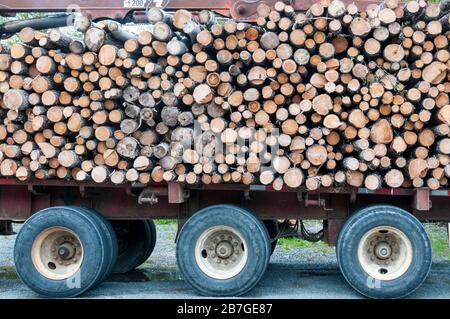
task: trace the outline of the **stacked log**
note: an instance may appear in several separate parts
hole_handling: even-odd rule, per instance
[[[45,33],[26,28],[20,32],[21,43],[0,48],[0,175],[22,181],[53,178],[112,183],[177,181],[189,184],[235,183],[272,185],[274,189],[305,187],[309,190],[335,186],[365,187],[374,190],[384,187],[412,187],[447,188],[450,175],[450,73],[449,32],[450,20],[448,3],[432,4],[414,0],[402,3],[398,0],[389,0],[361,11],[355,4],[346,5],[339,0],[323,0],[312,5],[307,12],[295,12],[292,6],[278,1],[272,9],[265,4],[258,5],[256,24],[220,18],[205,9],[196,16],[184,9],[170,14],[158,8],[150,8],[146,15],[153,29],[136,34],[125,31],[115,20],[92,23],[83,16],[74,24],[84,35],[84,41],[71,39],[55,29]]]

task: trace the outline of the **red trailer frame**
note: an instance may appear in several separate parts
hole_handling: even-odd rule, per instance
[[[92,208],[100,212],[109,219],[130,219],[171,218],[178,219],[181,223],[201,208],[216,204],[237,204],[252,210],[263,219],[309,219],[324,220],[325,238],[329,244],[334,244],[342,222],[353,212],[359,208],[369,205],[382,203],[389,204],[405,209],[421,220],[426,221],[450,221],[448,210],[450,190],[431,191],[427,188],[411,189],[397,189],[385,188],[375,191],[370,191],[364,188],[352,188],[342,187],[324,188],[311,192],[302,187],[298,189],[285,188],[276,192],[271,186],[232,184],[189,185],[174,182],[143,185],[138,183],[118,185],[108,183],[102,184],[87,182],[52,180],[35,181],[23,183],[11,178],[2,178],[0,182],[0,220],[25,220],[35,212],[50,206],[65,205],[78,205]]]
[[[50,0],[33,1],[25,0],[3,0],[0,6],[0,15],[13,15],[18,12],[71,12],[75,9],[79,9],[82,14],[90,16],[93,19],[109,18],[122,19],[131,14],[136,22],[146,22],[143,16],[145,9],[143,6],[133,6],[133,3],[141,3],[145,6],[147,0],[138,1],[120,0],[88,0],[84,1],[70,0],[60,0],[56,1]],[[192,11],[199,11],[203,9],[208,9],[216,11],[220,14],[240,20],[256,20],[256,6],[263,1],[247,0],[216,0],[212,1],[198,0],[162,0],[163,7],[169,11],[174,11],[178,9],[186,9]],[[316,1],[312,0],[293,0],[292,4],[295,10],[306,10]],[[376,4],[377,0],[356,0],[360,8],[365,8],[370,4]],[[276,0],[263,0],[269,5],[273,6]],[[342,1],[347,4],[355,2],[351,0]]]

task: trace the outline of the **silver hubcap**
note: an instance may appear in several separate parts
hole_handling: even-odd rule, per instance
[[[78,236],[72,231],[64,227],[52,227],[45,230],[38,235],[34,241],[32,247],[32,261],[37,271],[42,275],[50,279],[57,280],[63,280],[71,277],[78,271],[82,263],[84,257],[82,244]]]
[[[387,259],[391,256],[392,250],[388,243],[384,242],[382,242],[375,246],[375,253],[378,259]]]
[[[372,229],[363,235],[359,243],[358,248],[358,259],[365,272],[373,278],[380,280],[393,280],[403,275],[408,270],[412,263],[413,255],[413,250],[411,242],[407,236],[403,232],[396,228],[389,226],[381,226]]]
[[[230,257],[233,253],[234,251],[233,247],[231,243],[227,241],[222,241],[217,245],[216,252],[219,258],[226,259]]]
[[[203,272],[210,277],[216,279],[228,279],[233,277],[240,273],[247,263],[248,257],[247,244],[240,232],[233,228],[228,226],[221,225],[212,227],[208,229],[200,235],[196,243],[195,252],[196,263]]]

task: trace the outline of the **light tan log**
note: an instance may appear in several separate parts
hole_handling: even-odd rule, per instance
[[[302,171],[298,168],[290,168],[283,176],[283,180],[284,182],[288,187],[295,188],[299,187],[303,182],[304,176]]]

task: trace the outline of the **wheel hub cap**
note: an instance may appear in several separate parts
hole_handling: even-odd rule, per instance
[[[38,272],[42,275],[50,279],[57,280],[61,280],[69,278],[77,272],[81,266],[83,259],[83,248],[80,239],[72,230],[62,227],[51,227],[41,232],[34,240],[31,251],[33,264]]]
[[[75,254],[75,247],[70,243],[65,243],[61,245],[58,250],[58,254],[62,259],[67,260],[71,259]]]
[[[223,241],[218,244],[216,248],[216,253],[220,258],[225,259],[230,257],[233,253],[233,247],[230,242]]]
[[[196,262],[202,272],[215,279],[228,279],[233,277],[240,273],[247,263],[248,254],[246,241],[240,232],[232,227],[222,225],[220,226],[213,226],[202,233],[197,240],[195,248],[195,256]]]
[[[358,259],[361,266],[366,273],[372,278],[380,280],[393,280],[401,276],[408,271],[412,263],[413,255],[413,247],[408,237],[400,230],[391,226],[381,226],[368,230],[362,237],[359,242],[358,249]]]
[[[379,243],[375,248],[375,252],[376,256],[380,259],[386,259],[390,257],[392,251],[390,245],[385,242],[381,242],[383,243]]]

